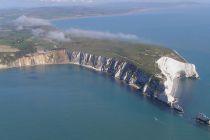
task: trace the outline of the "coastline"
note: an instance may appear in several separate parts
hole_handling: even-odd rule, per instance
[[[172,58],[166,57],[162,57],[157,60],[158,67],[161,71],[161,73],[157,73],[158,75],[163,74],[163,77],[158,80],[155,78],[151,78],[152,75],[143,74],[142,70],[135,65],[126,61],[116,59],[107,57],[99,56],[92,54],[74,51],[70,52],[64,49],[62,50],[58,50],[50,51],[45,53],[37,54],[20,58],[11,63],[7,65],[0,65],[0,69],[6,69],[15,68],[28,67],[42,65],[52,65],[71,64],[80,66],[100,72],[109,74],[115,78],[125,82],[130,86],[141,91],[145,95],[150,97],[154,97],[159,100],[171,106],[175,103],[176,89],[178,83],[174,83],[174,80],[184,77],[189,78],[193,77],[198,78],[199,76],[196,71],[195,65],[178,61]]]
[[[165,7],[157,8],[145,8],[135,9],[128,11],[119,13],[109,14],[96,14],[98,13],[91,15],[79,15],[71,17],[68,16],[64,17],[60,17],[48,19],[49,21],[54,22],[52,21],[67,20],[82,19],[91,18],[95,18],[106,17],[121,16],[131,15],[144,13],[153,12],[157,11],[171,9],[169,10],[176,8],[182,8],[192,6],[190,5],[178,5],[174,6]]]
[[[52,21],[67,20],[81,19],[92,18],[108,17],[119,16],[124,16],[138,14],[144,13],[157,11],[162,10],[168,9],[171,7],[168,7],[164,8],[147,8],[137,9],[126,12],[111,14],[101,14],[89,15],[85,15],[70,17],[66,16],[68,17],[61,17],[49,19],[49,21],[54,22]],[[174,6],[173,8],[175,8]]]
[[[49,19],[49,21],[53,22],[51,21],[66,20],[80,19],[91,18],[95,18],[106,17],[119,16],[123,16],[137,14],[141,13],[148,12],[155,10],[157,10],[152,8],[150,9],[141,9],[127,12],[112,14],[103,14],[87,15],[83,15],[85,16],[81,15],[80,17],[80,15],[72,17],[67,17],[69,16],[65,17],[61,17]]]

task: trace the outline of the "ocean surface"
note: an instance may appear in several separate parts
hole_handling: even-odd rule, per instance
[[[200,76],[199,80],[182,79],[177,94],[181,99],[180,101],[186,113],[181,115],[174,112],[160,103],[142,96],[136,91],[122,83],[106,75],[73,65],[61,65],[39,66],[27,68],[21,68],[5,70],[0,70],[0,139],[5,140],[80,140],[88,139],[93,140],[118,140],[139,139],[152,140],[156,139],[167,140],[187,139],[194,140],[200,139],[205,140],[210,139],[210,128],[202,125],[196,124],[193,119],[198,112],[203,112],[210,116],[210,38],[210,7],[204,6],[198,7],[189,7],[163,10],[136,14],[123,16],[97,17],[78,19],[53,21],[53,25],[63,30],[67,30],[70,28],[77,28],[90,30],[105,31],[116,33],[120,32],[124,33],[137,35],[142,41],[150,43],[159,44],[176,50],[190,62],[196,65]]]

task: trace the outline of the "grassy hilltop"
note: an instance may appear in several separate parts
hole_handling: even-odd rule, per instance
[[[6,64],[26,55],[27,54],[34,53],[41,50],[49,50],[61,48],[65,48],[72,51],[80,51],[102,56],[109,57],[121,60],[125,60],[134,64],[146,72],[151,74],[155,74],[158,70],[155,63],[160,57],[164,56],[168,56],[181,61],[185,61],[173,51],[169,49],[160,46],[148,44],[141,43],[137,41],[133,41],[120,39],[116,38],[97,38],[85,36],[79,36],[72,33],[65,33],[58,30],[51,26],[33,25],[27,26],[21,29],[17,29],[18,26],[10,25],[0,26],[0,64]],[[38,20],[25,17],[21,17],[25,20]]]
[[[86,38],[74,38],[72,42],[70,43],[65,43],[61,46],[64,48],[67,48],[73,51],[81,51],[86,52],[92,54],[109,57],[119,59],[125,60],[134,64],[145,71],[149,73],[156,73],[157,69],[156,68],[155,63],[160,57],[164,56],[168,56],[174,58],[178,60],[183,61],[178,55],[171,50],[169,49],[154,45],[145,44],[137,42],[122,41],[116,40],[102,40]]]
[[[155,62],[162,56],[167,56],[183,61],[178,55],[171,50],[158,46],[140,43],[136,42],[117,40],[101,39],[97,39],[78,37],[72,37],[71,42],[61,42],[51,41],[39,38],[32,37],[24,31],[22,34],[16,32],[10,33],[5,37],[0,36],[0,58],[2,63],[8,63],[18,58],[30,53],[35,53],[38,49],[49,50],[57,48],[65,48],[72,51],[80,51],[102,56],[114,58],[128,61],[136,65],[140,68],[149,73],[156,73]],[[1,46],[8,46],[8,50],[12,48],[17,51],[1,51]]]

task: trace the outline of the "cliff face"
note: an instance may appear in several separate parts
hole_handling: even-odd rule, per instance
[[[172,102],[174,101],[174,92],[176,91],[175,82],[177,82],[176,78],[177,79],[183,77],[185,77],[190,78],[188,77],[194,78],[198,78],[199,76],[196,70],[195,65],[187,63],[180,62],[171,58],[167,57],[162,57],[156,62],[158,65],[158,66],[162,73],[166,78],[165,83],[164,81],[165,89],[165,93],[167,96],[169,101]],[[164,98],[160,96],[159,98],[160,100],[164,100]]]
[[[67,63],[69,62],[68,57],[65,50],[54,50],[56,51],[52,51],[44,53],[37,53],[28,55],[18,59],[10,64],[9,63],[9,67],[16,67],[29,66],[38,65],[55,64],[60,64]]]
[[[149,96],[154,96],[154,93],[163,93],[164,89],[164,85],[158,80],[154,78],[153,80],[152,75],[148,75],[139,69],[134,65],[130,63],[120,60],[118,60],[101,56],[96,56],[91,54],[79,52],[68,52],[69,59],[70,63],[79,65],[94,69],[98,71],[106,73],[125,82],[130,85],[136,88],[145,93]]]
[[[140,69],[131,63],[127,62],[123,60],[118,60],[111,58],[104,57],[86,53],[73,51],[74,52],[67,51],[64,49],[56,50],[43,53],[39,53],[28,55],[24,57],[20,58],[13,62],[7,65],[7,67],[17,67],[37,65],[56,64],[66,64],[70,63],[82,66],[102,72],[109,74],[109,75],[119,79],[136,88],[142,93],[146,95],[151,97],[156,98],[168,104],[172,104],[175,101],[172,92],[173,83],[173,79],[177,78],[180,76],[192,77],[193,76],[197,77],[197,73],[194,66],[190,64],[181,63],[175,60],[171,60],[170,58],[164,59],[166,58],[161,58],[157,61],[159,68],[162,72],[163,77],[159,78],[153,75],[146,74]],[[175,66],[178,68],[175,72],[173,68],[171,68],[173,64],[180,64]]]

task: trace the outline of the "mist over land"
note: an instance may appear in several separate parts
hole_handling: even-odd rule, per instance
[[[61,41],[67,42],[65,41],[71,41],[71,40],[70,36],[81,37],[96,39],[111,39],[116,40],[114,39],[125,40],[138,40],[138,38],[136,35],[119,33],[104,32],[88,30],[85,30],[77,28],[71,28],[66,31],[61,31],[53,27],[53,25],[47,20],[39,18],[27,17],[24,14],[13,21],[14,25],[15,26],[17,30],[31,29],[31,32],[34,36],[39,37],[47,37],[45,38]],[[48,26],[48,30],[47,28],[43,28]],[[50,27],[51,29],[50,31],[49,29]]]
[[[3,55],[2,60],[3,62],[7,63],[11,62],[16,59],[25,55],[34,53],[39,52],[43,50],[47,51],[48,50],[63,48],[69,49],[73,51],[81,51],[91,53],[102,56],[118,58],[129,61],[144,69],[150,73],[154,73],[155,71],[154,65],[146,62],[153,62],[161,56],[165,54],[180,60],[182,61],[178,55],[174,53],[169,49],[164,48],[160,46],[142,43],[140,41],[139,37],[133,34],[126,34],[121,32],[115,33],[109,32],[107,31],[103,32],[101,31],[87,30],[76,28],[71,28],[65,31],[60,30],[54,27],[49,20],[30,16],[21,15],[15,19],[13,19],[11,23],[1,27],[2,29],[0,39],[0,43],[5,46],[8,46],[8,50],[10,47],[20,50],[14,54]],[[11,55],[15,57],[7,57]],[[142,56],[141,58],[138,56]]]

